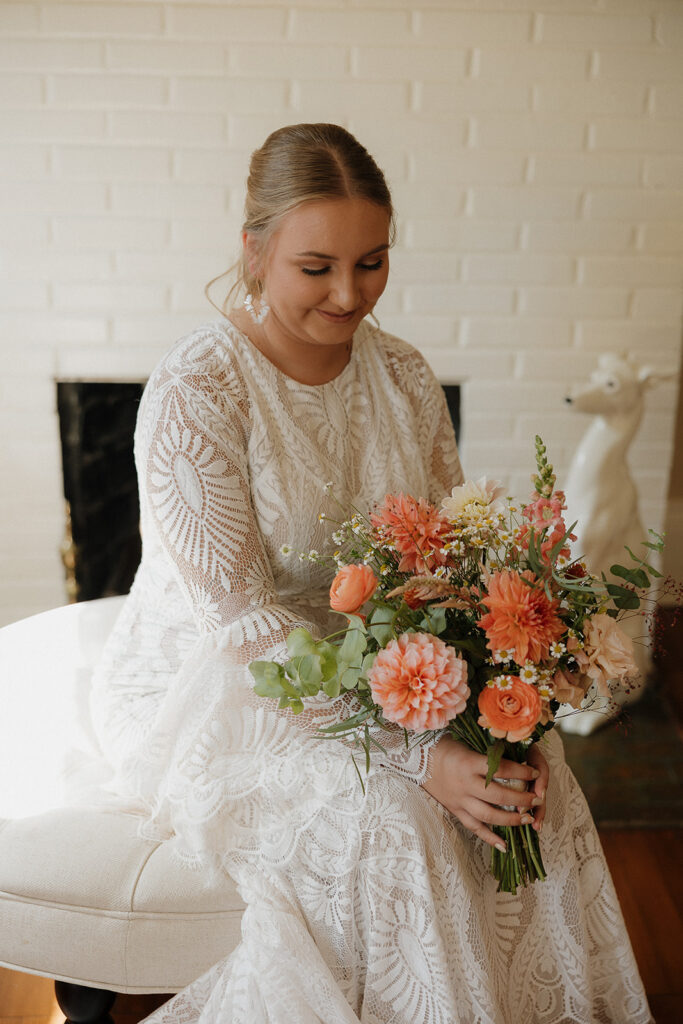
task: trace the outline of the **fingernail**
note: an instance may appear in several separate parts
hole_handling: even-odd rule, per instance
[[[532,777],[534,780],[538,778],[540,774],[541,773],[537,770],[532,768]]]
[[[541,802],[545,799],[545,791],[543,788],[538,795]]]
[[[541,805],[543,801],[542,802],[542,797],[538,796],[536,796],[532,799],[531,806],[534,807]]]
[[[522,815],[521,822],[523,825],[532,824],[534,820],[533,817],[527,814],[523,814],[525,815]]]
[[[496,849],[503,853],[507,852],[506,851],[506,846],[505,844],[501,842],[502,843],[495,843]]]

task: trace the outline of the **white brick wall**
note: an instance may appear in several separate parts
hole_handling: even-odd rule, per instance
[[[0,335],[4,372],[0,381],[2,520],[0,536],[0,623],[64,601],[58,550],[63,523],[54,387],[55,376],[140,378],[178,335],[214,314],[203,298],[203,284],[231,263],[238,239],[247,157],[271,129],[296,120],[334,120],[354,130],[385,168],[393,185],[400,225],[391,284],[378,312],[384,325],[422,347],[443,379],[464,381],[464,460],[469,474],[498,474],[514,490],[527,492],[534,432],[544,434],[562,477],[585,424],[561,403],[565,388],[591,370],[600,352],[626,349],[662,370],[676,370],[680,359],[680,287],[683,257],[683,3],[677,0],[137,0],[70,3],[0,0]],[[673,438],[675,386],[654,391],[632,455],[646,521],[658,529],[663,521]]]

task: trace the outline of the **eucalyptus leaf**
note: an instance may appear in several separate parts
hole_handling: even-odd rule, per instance
[[[299,676],[302,683],[317,686],[313,693],[317,693],[319,688],[317,685],[322,681],[323,675],[320,662],[322,662],[318,654],[310,654],[302,657],[299,666]]]
[[[282,682],[285,677],[284,670],[279,664],[265,661],[255,661],[250,664],[249,669],[255,680],[254,691],[260,696],[270,698],[277,698],[282,696],[284,692]]]
[[[360,666],[364,650],[365,651],[367,644],[365,633],[351,627],[347,632],[342,645],[339,651],[339,661],[343,660],[349,664]]]
[[[615,584],[607,584],[607,589],[617,608],[625,610],[633,610],[639,608],[640,604],[640,599],[635,593],[625,588]]]
[[[353,689],[357,684],[361,671],[360,667],[350,666],[340,675],[340,681],[342,688],[349,690]]]
[[[375,608],[369,617],[368,622],[368,631],[373,638],[381,647],[385,647],[394,637],[394,632],[393,625],[395,614],[393,609],[387,606],[380,606]]]
[[[433,607],[424,610],[424,621],[427,629],[434,635],[439,636],[445,631],[447,626],[446,609],[444,608]]]
[[[365,654],[362,663],[362,671],[366,676],[371,669],[377,656],[378,652],[374,651]]]
[[[322,688],[326,695],[331,698],[335,698],[339,696],[341,686],[339,678],[335,675],[332,679],[327,680],[323,683]]]
[[[316,646],[316,642],[308,630],[298,627],[290,632],[286,642],[288,651],[291,656],[300,656],[315,653]]]
[[[618,564],[611,565],[611,571],[613,575],[627,580],[630,583],[639,588],[650,588],[650,581],[647,575],[642,568],[628,568]]]

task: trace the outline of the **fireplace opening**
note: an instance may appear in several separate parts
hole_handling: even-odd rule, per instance
[[[134,429],[144,382],[115,382],[57,381],[57,404],[59,416],[66,515],[65,538],[62,550],[68,595],[72,602],[128,593],[141,557],[138,491],[133,452]],[[457,438],[460,431],[460,385],[443,385]]]

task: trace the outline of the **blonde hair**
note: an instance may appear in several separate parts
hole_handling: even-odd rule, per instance
[[[390,192],[383,173],[367,150],[347,130],[335,124],[320,123],[304,124],[284,126],[268,136],[263,145],[252,154],[247,181],[244,222],[241,230],[258,238],[262,254],[282,218],[294,208],[305,202],[324,199],[355,198],[366,199],[386,210],[390,218],[392,242],[394,234],[394,213]],[[246,257],[243,251],[236,265],[206,284],[205,294],[219,312],[224,313],[232,296],[241,289],[257,297],[262,293],[263,283],[249,268]],[[208,294],[211,285],[232,271],[236,273],[236,280],[221,307],[215,306]]]

